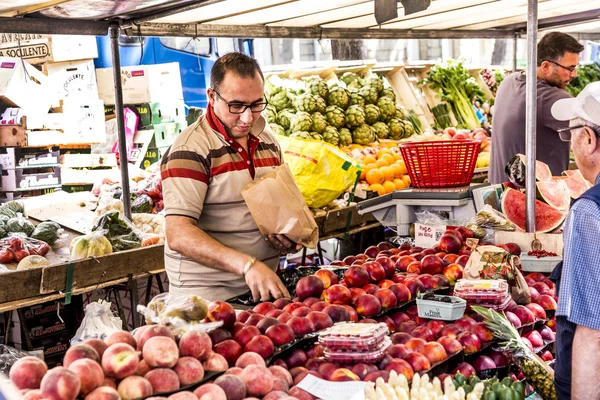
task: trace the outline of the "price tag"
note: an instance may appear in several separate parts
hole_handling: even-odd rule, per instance
[[[364,400],[364,386],[368,383],[364,382],[355,381],[349,382],[332,382],[320,379],[312,375],[307,375],[297,386],[316,397],[325,400]]]

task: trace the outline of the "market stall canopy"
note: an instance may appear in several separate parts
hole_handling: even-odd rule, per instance
[[[373,0],[137,0],[0,0],[0,22],[4,33],[52,33],[105,35],[110,23],[118,22],[130,35],[165,36],[270,37],[321,38],[345,39],[354,38],[398,39],[403,38],[509,38],[526,33],[527,0],[433,0],[426,10],[406,15],[401,2],[397,3],[399,16],[378,26],[375,17]],[[600,7],[597,0],[539,0],[539,30],[564,28],[581,39],[600,39]]]

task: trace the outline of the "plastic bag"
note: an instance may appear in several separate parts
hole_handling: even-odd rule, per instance
[[[0,372],[8,376],[11,368],[18,359],[26,357],[32,355],[25,352],[12,347],[0,344]]]
[[[112,246],[112,250],[115,252],[133,249],[141,247],[142,238],[139,233],[139,232],[125,216],[116,211],[111,211],[102,215],[95,220],[93,226],[92,231],[105,231],[104,235],[110,242]]]
[[[483,228],[492,228],[496,230],[511,231],[517,231],[517,226],[506,218],[503,214],[496,210],[491,207],[490,205],[486,204],[473,218],[470,222]]]
[[[135,227],[139,230],[144,233],[152,233],[164,237],[165,233],[165,217],[161,215],[157,214],[138,213],[136,214],[132,214],[132,221]]]
[[[76,237],[72,240],[69,246],[70,258],[71,260],[84,259],[90,257],[97,257],[113,253],[112,245],[109,240],[104,235],[104,231],[99,230],[90,234]]]
[[[151,213],[153,206],[153,201],[150,196],[143,194],[139,195],[132,195],[132,197],[136,196],[131,203],[131,209],[132,213]]]
[[[71,345],[77,344],[89,339],[97,339],[104,340],[110,335],[115,332],[122,331],[122,320],[114,315],[111,310],[111,303],[102,300],[88,304],[85,309],[85,315],[81,323],[74,336],[70,341]]]
[[[277,138],[281,146],[285,162],[289,165],[295,180],[309,207],[318,208],[325,206],[340,196],[347,189],[355,184],[360,175],[361,169],[360,165],[338,148],[322,141],[304,140],[281,136]]]
[[[115,198],[111,195],[104,194],[100,196],[98,200],[98,204],[95,211],[97,215],[101,215],[107,212],[112,211],[117,211],[123,213],[124,211],[124,207],[123,203],[119,198]]]
[[[29,236],[34,232],[35,226],[25,217],[19,212],[16,217],[11,218],[5,223],[6,227],[7,233],[16,233],[21,232]]]
[[[152,213],[157,213],[163,210],[164,208],[162,189],[162,180],[160,174],[160,170],[156,169],[149,177],[139,182],[138,183],[136,188],[135,193],[139,195],[146,195],[150,197],[152,201]]]
[[[204,299],[194,295],[174,295],[167,293],[162,293],[152,299],[147,306],[137,305],[137,311],[144,315],[147,324],[158,324],[168,326],[172,331],[174,335],[179,337],[184,333],[191,330],[202,331],[209,331],[222,325],[222,321],[207,323],[203,323],[208,311],[208,307]]]
[[[0,263],[7,264],[5,263],[19,262],[26,257],[30,255],[36,255],[45,256],[50,249],[50,246],[45,242],[35,239],[27,237],[24,233],[12,233],[0,240]]]
[[[423,210],[425,211],[416,212],[415,215],[417,219],[417,222],[422,224],[429,225],[449,225],[449,220],[446,218],[442,218],[442,216],[438,213],[433,212],[428,210]]]

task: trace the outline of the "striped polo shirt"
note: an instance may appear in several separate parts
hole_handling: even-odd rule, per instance
[[[178,136],[163,157],[161,164],[163,194],[166,215],[185,216],[196,220],[199,228],[222,244],[257,258],[275,270],[278,264],[279,252],[270,247],[259,231],[241,194],[242,190],[255,180],[270,172],[282,163],[281,150],[273,134],[266,129],[266,123],[262,115],[254,125],[248,140],[249,154],[234,140],[212,129],[206,118],[202,117]],[[165,243],[165,266],[172,290],[197,294],[210,300],[223,300],[243,293],[249,290],[243,277],[201,264],[170,249]]]

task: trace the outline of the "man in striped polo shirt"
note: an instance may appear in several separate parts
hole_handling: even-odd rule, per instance
[[[165,267],[169,278],[171,293],[196,294],[208,300],[225,300],[251,290],[255,300],[266,300],[270,298],[289,297],[289,293],[275,272],[281,253],[296,251],[301,248],[282,235],[273,235],[263,238],[240,192],[250,183],[273,170],[282,163],[281,149],[261,113],[267,105],[264,95],[264,79],[261,69],[255,60],[240,53],[230,53],[216,60],[211,72],[211,88],[207,90],[209,102],[206,114],[180,134],[163,157],[161,164],[166,221]]]

